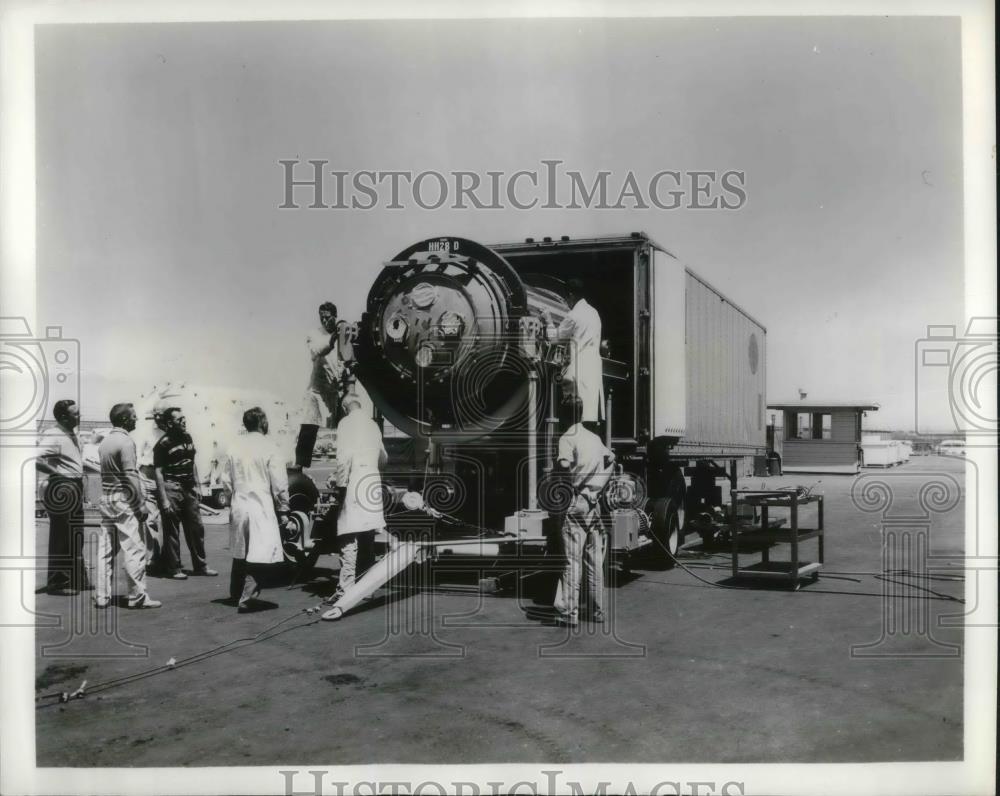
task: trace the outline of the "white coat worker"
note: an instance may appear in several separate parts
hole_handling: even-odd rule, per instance
[[[578,279],[570,279],[567,283],[567,302],[571,308],[557,328],[553,323],[551,317],[547,315],[547,337],[551,340],[570,341],[569,361],[562,375],[564,400],[574,397],[579,398],[582,404],[582,422],[597,423],[604,417],[603,367],[600,351],[602,328],[600,314],[582,297],[583,287]]]
[[[563,424],[568,427],[558,444],[558,465],[572,485],[573,498],[564,517],[562,529],[563,550],[566,560],[553,603],[558,616],[557,624],[575,628],[581,619],[580,590],[585,587],[589,603],[581,611],[593,622],[604,622],[603,605],[604,580],[603,571],[605,548],[604,530],[598,507],[599,497],[609,478],[614,455],[596,434],[587,429],[580,421],[581,406],[577,399],[562,404]]]
[[[289,500],[285,462],[277,448],[267,436],[268,424],[266,414],[258,406],[244,412],[243,424],[247,432],[245,436],[237,437],[229,446],[222,464],[220,478],[223,488],[231,498],[230,531],[230,549],[233,559],[230,583],[230,597],[237,602],[238,611],[242,613],[253,610],[253,602],[260,593],[259,577],[267,566],[284,561],[279,521],[288,520]]]
[[[387,458],[380,428],[364,409],[362,398],[352,389],[343,400],[343,408],[346,415],[337,426],[337,483],[346,488],[341,509],[337,519],[337,531],[340,548],[341,567],[337,591],[330,601],[335,602],[355,583],[357,575],[373,563],[374,541],[375,532],[385,527],[380,467],[385,465]],[[359,563],[359,549],[362,557]]]

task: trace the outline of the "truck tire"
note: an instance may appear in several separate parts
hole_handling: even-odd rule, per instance
[[[648,449],[649,465],[647,476],[647,483],[650,495],[672,500],[678,514],[679,525],[683,534],[685,526],[685,516],[687,505],[687,485],[680,464],[670,459],[670,447],[676,440],[665,437],[657,437],[649,443]]]
[[[288,487],[290,507],[292,511],[301,511],[308,514],[314,510],[319,499],[319,490],[312,478],[300,469],[293,469],[288,471]]]
[[[686,484],[682,475],[679,470],[675,470],[672,478],[667,496],[673,504],[677,513],[678,521],[678,526],[680,530],[679,540],[679,544],[683,544],[684,538],[686,531]]]
[[[674,500],[667,498],[659,498],[652,501],[650,514],[651,526],[651,532],[654,542],[655,554],[658,560],[669,569],[675,565],[680,546],[683,542],[680,513]]]
[[[292,511],[289,516],[289,521],[287,525],[281,528],[281,534],[283,550],[286,561],[293,563],[302,564],[308,554],[303,548],[306,530],[310,527],[311,519],[307,513],[300,511]]]

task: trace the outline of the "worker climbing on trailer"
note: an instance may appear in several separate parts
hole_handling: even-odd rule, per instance
[[[337,410],[339,387],[344,368],[339,347],[337,308],[332,302],[325,302],[319,306],[319,328],[309,334],[306,341],[311,360],[309,382],[303,398],[302,417],[295,452],[295,467],[310,467],[319,428],[324,425],[332,413],[337,420]]]
[[[568,363],[562,375],[563,393],[564,399],[575,397],[582,402],[582,423],[598,423],[603,417],[604,394],[603,389],[603,366],[600,352],[602,324],[599,312],[584,299],[582,281],[574,278],[567,281],[567,302],[571,309],[559,325],[555,326],[550,313],[546,313],[546,335],[551,340],[570,340],[570,353]]]
[[[581,589],[586,588],[587,602],[582,612],[593,622],[603,622],[603,566],[605,551],[604,529],[598,508],[600,495],[608,481],[615,456],[596,435],[581,423],[582,405],[578,398],[563,403],[564,425],[569,426],[560,439],[558,449],[558,466],[566,475],[572,487],[572,495],[562,524],[562,541],[566,563],[556,591],[554,603],[561,626],[577,627],[580,620]]]

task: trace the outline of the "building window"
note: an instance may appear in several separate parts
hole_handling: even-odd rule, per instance
[[[794,422],[790,424],[788,429],[789,433],[788,439],[809,439],[811,435],[812,416],[808,413],[793,413]]]
[[[790,412],[785,414],[785,440],[832,440],[832,413]]]
[[[832,439],[832,418],[831,414],[815,413],[812,417],[811,438],[819,440],[828,440]]]

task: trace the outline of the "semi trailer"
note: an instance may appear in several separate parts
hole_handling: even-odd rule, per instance
[[[550,536],[565,498],[554,470],[563,372],[570,353],[546,333],[546,322],[559,322],[568,311],[566,282],[572,278],[582,283],[584,297],[601,314],[605,417],[598,430],[616,456],[617,469],[606,493],[612,548],[619,559],[652,544],[671,562],[688,531],[700,525],[688,519],[710,515],[722,503],[719,478],[735,479],[742,464],[766,453],[765,405],[766,328],[646,234],[634,234],[580,239],[534,239],[486,246],[458,237],[437,237],[417,242],[383,264],[370,289],[363,318],[351,331],[354,372],[372,398],[380,416],[405,435],[392,443],[385,480],[422,492],[428,504],[457,525],[530,541]]]

